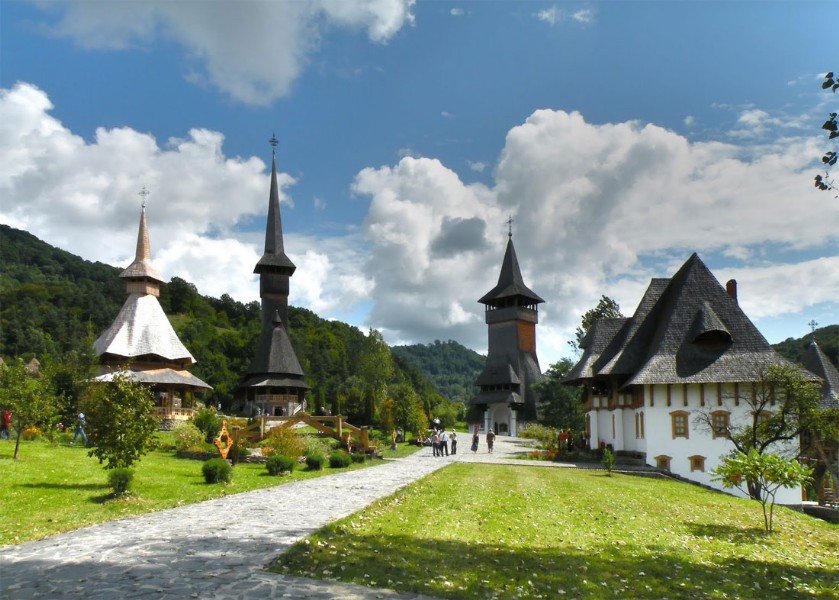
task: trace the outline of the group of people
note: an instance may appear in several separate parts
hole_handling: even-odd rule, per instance
[[[453,428],[449,433],[444,429],[439,430],[435,429],[430,436],[431,444],[434,456],[449,456],[449,443],[451,443],[451,454],[455,456],[457,447],[457,435]]]
[[[496,435],[494,431],[490,429],[486,435],[486,441],[488,452],[493,454],[494,442]],[[472,438],[471,450],[475,453],[477,453],[479,445],[479,436],[477,432],[475,432]]]

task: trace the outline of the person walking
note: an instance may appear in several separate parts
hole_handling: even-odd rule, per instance
[[[84,413],[80,412],[77,417],[77,421],[74,433],[74,437],[70,443],[74,444],[77,438],[81,437],[83,445],[87,446],[88,440],[84,428],[86,422],[86,418]]]
[[[475,433],[472,438],[472,442],[471,449],[475,454],[477,452],[479,444],[479,437],[477,433]]]
[[[448,445],[448,434],[444,428],[440,434],[441,457],[444,453],[447,458],[449,454]]]
[[[491,453],[493,452],[493,448],[494,442],[496,435],[494,431],[490,429],[487,433],[486,440],[488,448],[488,452]]]
[[[0,423],[0,438],[5,439],[9,439],[10,435],[11,425],[11,410],[5,409],[2,414],[2,423]]]
[[[449,433],[449,438],[451,442],[451,455],[456,455],[457,439],[456,433],[453,427],[450,434]]]

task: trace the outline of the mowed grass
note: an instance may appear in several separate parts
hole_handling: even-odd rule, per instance
[[[839,598],[839,527],[781,508],[775,516],[776,533],[764,534],[760,504],[671,481],[584,470],[453,464],[302,541],[271,564],[272,571],[451,598]]]
[[[321,471],[307,471],[302,464],[289,476],[269,476],[264,465],[241,463],[235,467],[232,483],[224,485],[205,484],[201,468],[204,461],[178,458],[170,451],[155,451],[146,455],[134,466],[135,474],[132,494],[125,498],[112,498],[106,472],[95,458],[88,457],[86,448],[64,444],[53,446],[39,440],[21,443],[18,461],[13,459],[14,441],[0,439],[0,545],[14,544],[117,518],[159,510],[243,492],[380,464],[381,460],[369,460],[362,463],[353,463],[345,469],[332,469],[327,466]],[[401,446],[397,451],[383,450],[384,457],[396,456],[412,450]]]

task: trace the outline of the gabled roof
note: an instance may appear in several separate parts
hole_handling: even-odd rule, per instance
[[[584,379],[594,377],[594,366],[603,352],[630,319],[627,318],[603,318],[592,324],[579,346],[583,351],[583,355],[579,361],[569,372],[563,381],[569,383]]]
[[[296,268],[295,264],[284,254],[284,247],[279,198],[276,170],[276,159],[272,156],[272,171],[269,198],[269,205],[266,230],[264,254],[260,259],[254,269],[254,273],[271,272],[282,272],[288,275],[292,275]]]
[[[120,275],[121,278],[143,278],[159,282],[163,281],[160,275],[151,262],[150,246],[145,213],[145,206],[143,206],[141,213],[135,257],[135,259]]]
[[[523,279],[517,259],[511,235],[508,242],[497,285],[478,301],[484,304],[491,304],[501,299],[519,296],[531,301],[530,304],[537,304],[545,301],[523,283]]]
[[[137,293],[132,293],[128,297],[117,316],[109,328],[99,336],[93,345],[97,355],[109,354],[128,359],[148,355],[155,355],[174,362],[189,364],[195,362],[194,358],[180,341],[158,301],[156,296]]]
[[[802,363],[806,369],[818,376],[823,380],[822,391],[821,406],[825,408],[835,408],[839,407],[839,372],[814,340],[809,346],[802,359]]]
[[[476,385],[480,386],[489,385],[514,384],[519,385],[521,381],[514,367],[509,362],[506,356],[489,356],[483,370],[476,381]]]
[[[588,376],[611,375],[619,377],[624,385],[642,384],[740,382],[753,381],[760,371],[771,365],[793,365],[776,353],[740,308],[734,298],[730,297],[697,255],[693,254],[670,280],[663,279],[653,280],[634,315],[625,323],[592,366]],[[585,377],[581,368],[578,378]]]

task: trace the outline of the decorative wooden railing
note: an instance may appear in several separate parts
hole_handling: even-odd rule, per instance
[[[187,420],[194,414],[194,408],[184,408],[180,407],[176,408],[163,406],[157,406],[153,408],[153,415],[162,419]]]

